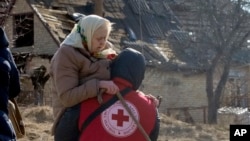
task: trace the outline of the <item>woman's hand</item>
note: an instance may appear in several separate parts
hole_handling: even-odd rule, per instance
[[[99,87],[106,90],[105,92],[109,94],[115,94],[119,92],[119,89],[117,85],[112,81],[107,81],[101,80],[99,84]]]
[[[153,102],[156,107],[159,107],[160,102],[159,101],[156,97],[150,94],[144,96],[148,97],[152,102]]]

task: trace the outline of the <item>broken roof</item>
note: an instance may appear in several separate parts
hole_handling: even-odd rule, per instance
[[[190,52],[189,48],[180,52],[174,51],[174,48],[171,48],[168,40],[173,37],[177,42],[184,42],[190,38],[189,33],[183,30],[183,27],[188,28],[183,23],[191,18],[185,20],[186,16],[178,17],[168,4],[176,4],[177,1],[163,0],[153,0],[155,1],[147,0],[104,0],[104,5],[105,17],[114,23],[114,29],[111,33],[109,40],[114,44],[116,50],[118,51],[126,47],[132,47],[142,52],[145,56],[149,66],[160,68],[166,70],[179,70],[204,71],[199,65],[194,63],[192,59],[183,54]],[[29,0],[32,7],[57,41],[59,44],[67,36],[75,23],[76,23],[72,17],[73,13],[91,14],[93,12],[94,4],[88,0],[72,0],[75,2],[70,5],[68,4],[68,0],[56,0],[52,2],[51,0]],[[178,58],[183,55],[185,57]],[[175,53],[181,53],[178,55]]]
[[[166,41],[169,29],[178,29],[177,25],[169,19],[173,19],[173,16],[166,2],[160,0],[151,2],[132,0],[118,0],[114,1],[108,0],[104,0],[105,17],[114,23],[114,30],[111,34],[109,39],[115,46],[118,51],[125,47],[131,47],[143,52],[145,55],[149,66],[157,66],[166,65],[168,60],[167,55],[171,55],[171,50],[167,48],[168,44]],[[74,24],[76,23],[72,17],[72,13],[90,14],[93,9],[94,4],[89,1],[83,1],[85,4],[64,5],[66,1],[60,3],[61,0],[57,0],[52,2],[49,0],[30,0],[31,6],[39,17],[50,31],[58,43],[61,43],[64,38],[69,34]],[[163,47],[156,45],[161,40]],[[167,8],[169,12],[164,12]]]

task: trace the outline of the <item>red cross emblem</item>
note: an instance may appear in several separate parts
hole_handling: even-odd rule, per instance
[[[120,101],[118,101],[115,103],[103,112],[101,114],[101,122],[103,127],[106,132],[115,137],[126,137],[132,134],[136,131],[137,127],[134,121],[129,119],[131,118],[130,117],[126,110]],[[136,118],[139,122],[139,113],[135,105],[134,105],[128,101],[126,101],[126,102],[131,110],[133,115],[135,115]]]
[[[129,116],[124,115],[124,110],[122,109],[118,109],[118,113],[116,114],[112,114],[112,119],[117,121],[117,126],[123,126],[123,122],[129,121]]]

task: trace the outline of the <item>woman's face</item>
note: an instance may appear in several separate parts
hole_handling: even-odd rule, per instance
[[[103,50],[105,48],[107,39],[108,37],[108,31],[106,27],[107,26],[102,26],[98,28],[94,33],[92,38],[91,45],[92,45],[91,50],[90,52],[92,53],[96,53]]]

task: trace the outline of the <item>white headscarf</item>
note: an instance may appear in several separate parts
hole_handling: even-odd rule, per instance
[[[80,19],[80,20],[76,25],[75,23],[74,27],[71,32],[65,39],[61,44],[65,44],[78,48],[84,48],[82,43],[82,39],[81,35],[85,36],[85,37],[87,41],[88,49],[90,52],[92,44],[91,43],[92,37],[95,31],[100,27],[105,24],[107,24],[108,32],[112,31],[111,30],[111,27],[112,25],[109,20],[106,19],[102,17],[95,15],[89,15]],[[78,30],[80,30],[80,34],[79,32]]]

